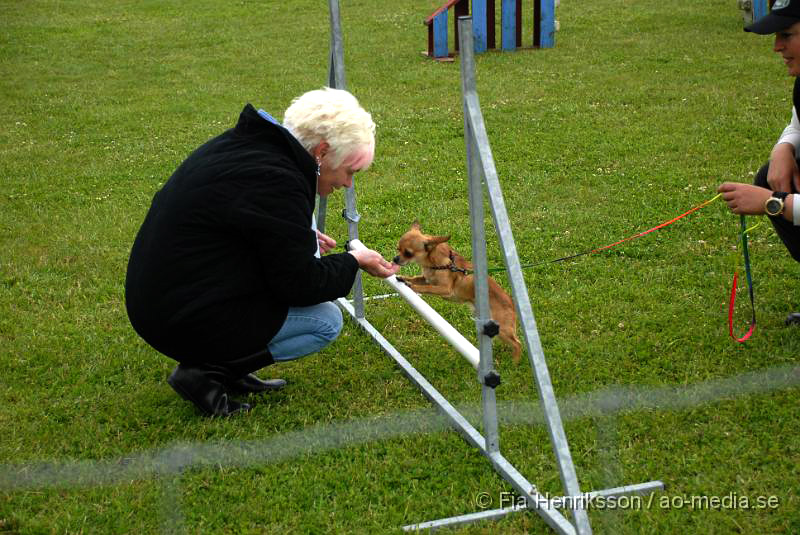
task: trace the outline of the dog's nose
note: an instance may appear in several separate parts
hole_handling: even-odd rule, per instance
[[[401,259],[400,255],[398,255],[394,257],[393,262],[394,263],[398,265],[402,265],[401,263]]]

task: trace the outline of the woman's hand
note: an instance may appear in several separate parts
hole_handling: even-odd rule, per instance
[[[381,278],[386,278],[396,273],[401,267],[386,260],[376,251],[368,249],[349,250],[349,254],[353,255],[359,263],[359,267],[370,275]]]
[[[324,254],[328,252],[336,247],[337,243],[334,239],[317,230],[317,237],[321,253]]]

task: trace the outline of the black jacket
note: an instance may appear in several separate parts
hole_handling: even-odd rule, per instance
[[[183,162],[156,195],[133,244],[126,277],[126,305],[133,328],[155,349],[181,362],[223,362],[264,350],[286,318],[288,307],[312,305],[346,296],[352,285],[359,265],[353,256],[346,253],[315,257],[317,239],[311,227],[316,190],[316,164],[312,157],[286,129],[264,120],[249,103],[241,113],[237,126],[199,147]]]

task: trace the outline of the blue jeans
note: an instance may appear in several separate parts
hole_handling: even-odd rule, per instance
[[[337,338],[342,328],[343,322],[342,311],[332,302],[326,302],[307,307],[290,307],[287,318],[279,331],[267,345],[276,362],[293,360],[319,351],[328,345]]]

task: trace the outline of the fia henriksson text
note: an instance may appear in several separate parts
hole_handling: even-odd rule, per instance
[[[721,496],[709,495],[632,495],[606,496],[587,493],[576,496],[552,496],[548,493],[537,494],[535,498],[530,498],[510,492],[501,492],[499,502],[501,508],[511,507],[536,509],[541,508],[603,510],[646,510],[654,508],[667,509],[711,510],[742,510],[777,509],[780,505],[780,497],[773,495],[761,495],[755,496],[743,495],[733,492]],[[487,500],[477,499],[478,505],[488,509]]]

